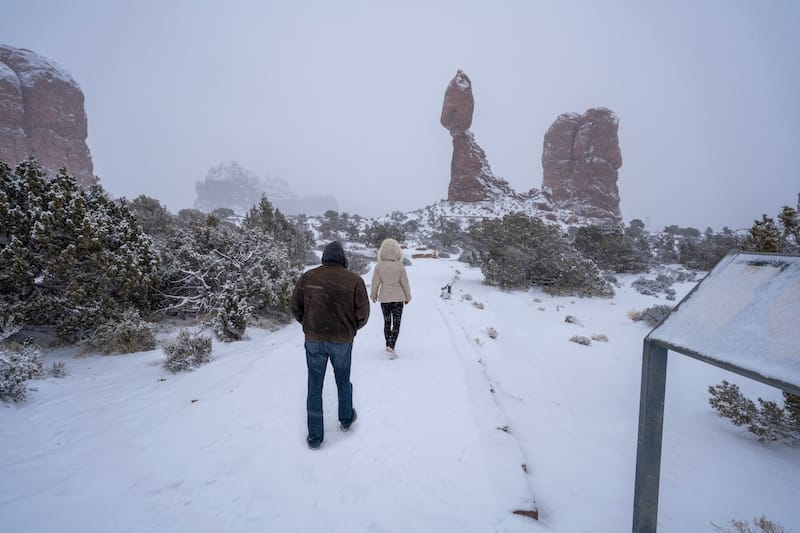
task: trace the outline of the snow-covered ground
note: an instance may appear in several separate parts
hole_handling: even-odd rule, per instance
[[[324,393],[326,437],[321,450],[311,452],[305,444],[305,366],[301,328],[296,323],[276,331],[249,329],[247,341],[214,345],[214,361],[194,372],[172,375],[161,368],[161,350],[121,356],[73,357],[64,351],[46,354],[45,361],[66,360],[70,376],[39,380],[29,401],[18,405],[0,404],[0,529],[5,532],[303,532],[307,531],[584,532],[627,531],[631,529],[642,340],[649,328],[628,318],[627,312],[666,302],[630,289],[634,276],[621,276],[615,299],[552,298],[538,291],[504,292],[482,284],[480,272],[452,260],[419,259],[408,270],[414,296],[404,313],[396,361],[385,357],[380,308],[374,304],[371,319],[355,340],[352,377],[359,419],[348,434],[337,430],[335,383],[329,370]],[[791,529],[800,530],[800,449],[762,443],[715,414],[708,404],[707,387],[728,378],[749,395],[779,400],[779,391],[671,353],[668,374],[659,517],[659,532],[697,532],[763,515]],[[608,341],[584,346],[568,341],[572,335],[606,334]],[[451,300],[440,299],[440,287],[459,273]],[[511,512],[535,508],[539,509],[539,522]],[[686,284],[677,286],[679,299],[692,288]],[[488,328],[496,328],[497,339],[489,338]]]

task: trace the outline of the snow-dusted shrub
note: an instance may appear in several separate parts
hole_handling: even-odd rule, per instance
[[[94,333],[84,344],[91,350],[106,354],[124,354],[151,350],[155,348],[155,331],[153,325],[143,320],[135,309],[128,309],[119,317],[108,320],[99,326]]]
[[[26,341],[20,351],[0,349],[0,400],[18,402],[26,399],[28,391],[27,381],[42,374],[42,363],[39,348],[30,341]]]
[[[573,243],[576,249],[592,260],[601,269],[613,272],[643,272],[647,270],[650,262],[649,250],[646,252],[637,247],[634,239],[624,233],[622,228],[615,225],[602,226],[592,225],[575,228]]]
[[[0,315],[0,343],[8,339],[12,336],[17,333],[21,330],[21,325],[17,323],[17,318],[13,315],[9,315],[4,317]]]
[[[730,527],[724,528],[717,525],[712,522],[712,525],[716,531],[723,533],[790,533],[783,526],[763,516],[752,520],[752,524],[744,521],[735,520],[731,520]]]
[[[668,305],[654,305],[640,312],[638,311],[629,311],[628,316],[634,321],[642,321],[650,327],[654,327],[667,317],[672,310],[672,307]]]
[[[246,299],[236,293],[234,289],[230,286],[226,286],[219,298],[219,306],[216,311],[216,314],[213,320],[213,329],[218,339],[225,342],[228,342],[241,340],[246,329],[248,317],[252,311],[252,307],[248,303]]]
[[[608,338],[607,335],[603,334],[599,334],[595,333],[596,334],[592,334],[591,339],[592,340],[600,342],[608,342]]]
[[[604,279],[593,261],[584,257],[561,232],[558,226],[547,224],[538,219],[517,213],[505,216],[501,219],[486,219],[470,227],[470,235],[477,250],[477,259],[486,282],[506,288],[523,288],[533,285],[539,285],[550,295],[613,296],[613,287]]]
[[[51,367],[47,370],[47,374],[51,376],[51,377],[60,378],[66,377],[70,373],[64,361],[54,361]]]
[[[742,395],[737,385],[724,381],[718,386],[709,386],[709,404],[722,416],[730,419],[735,426],[747,426],[747,430],[757,436],[760,442],[782,440],[793,446],[800,446],[800,397],[784,393],[784,407],[780,407],[776,402],[757,398],[758,404]]]
[[[288,315],[288,302],[306,257],[305,237],[263,198],[261,203],[248,214],[241,227],[202,214],[186,217],[186,223],[179,217],[154,237],[160,265],[159,273],[162,281],[161,300],[157,304],[161,311],[172,314],[215,315],[220,304],[219,297],[225,286],[232,287],[253,309],[253,313],[280,315]]]
[[[174,373],[185,370],[189,370],[203,365],[211,360],[212,340],[210,336],[190,332],[183,328],[179,333],[175,340],[166,344],[163,349],[166,355],[165,361],[163,365],[166,369]]]
[[[591,344],[591,340],[584,336],[573,335],[569,340],[576,343],[587,346]]]
[[[351,251],[347,253],[348,263],[348,269],[353,272],[360,275],[366,274],[369,271],[371,264],[375,259],[362,254]]]
[[[660,274],[654,279],[647,279],[641,276],[630,285],[641,294],[645,295],[658,296],[658,294],[663,292],[666,295],[667,299],[675,299],[675,290],[671,287],[673,283],[673,279],[665,274]]]
[[[488,327],[487,332],[488,336],[493,339],[495,339],[498,337],[498,333],[496,329],[493,327]]]

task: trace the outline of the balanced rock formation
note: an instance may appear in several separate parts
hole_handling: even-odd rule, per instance
[[[13,166],[33,154],[48,174],[53,174],[62,166],[82,184],[86,185],[95,183],[92,160],[86,141],[88,135],[87,118],[84,108],[84,96],[79,86],[69,74],[53,62],[31,51],[0,45],[0,158]]]
[[[451,178],[448,189],[448,201],[477,202],[514,194],[505,180],[494,177],[484,151],[476,142],[470,129],[474,107],[474,100],[471,88],[471,81],[463,71],[459,70],[446,89],[440,123],[450,132],[453,142],[453,153],[451,165]]]
[[[618,137],[618,118],[611,110],[603,108],[592,108],[582,115],[575,113],[566,113],[559,116],[547,131],[544,137],[542,160],[543,171],[542,190],[556,209],[568,209],[578,216],[596,220],[621,223],[620,200],[618,186],[618,169],[623,165]]]

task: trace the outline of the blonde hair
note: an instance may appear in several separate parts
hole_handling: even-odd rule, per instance
[[[395,240],[390,238],[383,240],[377,253],[378,261],[391,260],[400,260],[403,256],[400,244]]]

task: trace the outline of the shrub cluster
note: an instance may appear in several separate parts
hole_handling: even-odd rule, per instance
[[[575,229],[573,243],[576,249],[595,262],[599,269],[611,272],[621,272],[635,273],[647,271],[651,261],[649,249],[643,249],[633,235],[624,233],[622,228],[615,226],[602,226],[592,225]]]
[[[143,320],[136,309],[128,309],[120,316],[109,320],[98,326],[94,333],[85,343],[86,347],[94,351],[106,354],[124,354],[155,349],[155,333],[153,325]]]
[[[21,162],[14,170],[0,160],[0,306],[19,317],[21,325],[54,325],[61,339],[71,342],[82,338],[104,321],[118,316],[127,308],[147,309],[154,290],[158,286],[157,263],[150,241],[132,215],[126,200],[110,200],[101,186],[79,187],[75,179],[63,169],[50,180],[38,163],[32,159]]]
[[[539,219],[520,214],[511,214],[499,219],[486,219],[470,227],[470,236],[476,248],[475,257],[487,282],[505,288],[525,288],[532,285],[542,286],[545,291],[552,295],[613,296],[613,288],[602,276],[595,263],[578,252],[555,225],[546,224]]]
[[[158,258],[161,287],[153,307],[166,314],[194,316],[208,318],[221,339],[230,340],[241,338],[251,313],[287,318],[288,304],[294,285],[308,256],[308,235],[291,223],[265,197],[247,213],[240,226],[194,210],[183,210],[173,217],[155,200],[140,196],[132,202],[135,215],[151,233]]]
[[[661,293],[665,294],[667,300],[675,300],[676,291],[671,287],[674,279],[664,274],[660,274],[654,279],[648,279],[641,276],[630,285],[641,294],[646,295],[656,296]]]

